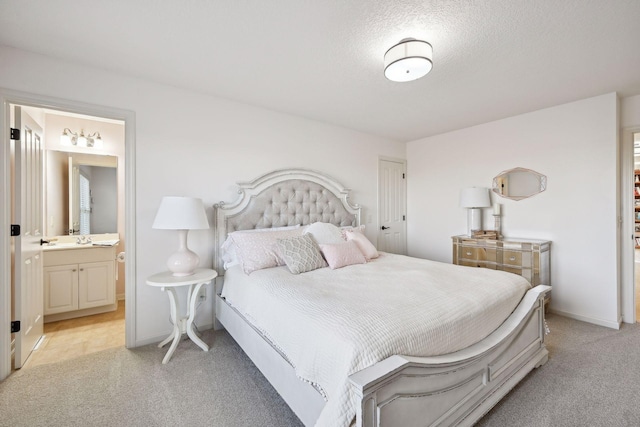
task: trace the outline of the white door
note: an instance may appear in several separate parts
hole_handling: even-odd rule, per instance
[[[406,162],[399,160],[394,160],[380,159],[378,175],[379,183],[379,219],[380,228],[378,236],[378,249],[381,251],[400,254],[406,254]]]
[[[15,307],[14,320],[20,320],[20,331],[14,335],[15,345],[14,365],[16,369],[23,366],[35,346],[42,336],[43,330],[43,292],[41,240],[42,236],[43,188],[42,176],[43,166],[42,128],[20,107],[15,106],[15,127],[20,130],[20,141],[14,141],[14,196],[12,224],[20,224],[20,235],[13,238],[13,248],[14,262],[12,266],[12,272],[14,287],[14,301]]]

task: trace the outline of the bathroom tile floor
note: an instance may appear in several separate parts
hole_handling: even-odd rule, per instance
[[[87,354],[125,345],[125,302],[120,300],[116,311],[44,324],[44,337],[37,349],[33,351],[22,369],[75,358]]]

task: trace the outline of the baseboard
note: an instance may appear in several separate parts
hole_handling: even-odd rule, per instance
[[[616,321],[612,321],[590,317],[568,312],[563,311],[551,308],[549,308],[549,312],[555,314],[565,317],[590,323],[601,326],[607,327],[613,329],[620,329],[621,325],[621,320]]]
[[[118,294],[117,293],[116,298],[118,301],[122,301],[125,300],[125,295],[127,294],[123,293],[122,294]]]
[[[44,323],[48,323],[62,320],[66,320],[75,318],[88,316],[98,314],[115,311],[118,307],[117,303],[96,307],[91,308],[72,311],[62,313],[50,314],[44,316]]]
[[[171,330],[168,330],[166,333],[159,335],[136,340],[134,347],[139,347],[151,344],[157,344],[165,339],[171,334]],[[195,324],[197,330],[201,332],[207,330],[211,329],[215,326],[212,324],[199,325]],[[183,334],[183,338],[187,335]],[[206,343],[209,345],[211,343]]]

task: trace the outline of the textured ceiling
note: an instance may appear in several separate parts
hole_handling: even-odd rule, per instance
[[[301,116],[403,141],[411,140],[617,90],[623,96],[640,94],[640,0],[427,0],[423,1],[357,0],[109,0],[0,0],[0,44],[6,45]],[[385,79],[382,68],[384,51],[407,36],[429,41],[434,47],[434,68],[426,77],[410,83],[393,83]]]

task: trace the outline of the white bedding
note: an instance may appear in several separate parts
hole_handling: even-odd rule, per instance
[[[316,425],[320,427],[348,426],[354,417],[356,400],[348,380],[349,375],[393,355],[428,356],[450,353],[472,345],[490,334],[510,315],[530,286],[523,277],[494,270],[464,267],[397,255],[382,253],[380,257],[367,263],[334,270],[323,268],[299,275],[292,275],[285,266],[256,271],[247,277],[237,265],[226,272],[222,296],[270,339],[286,356],[300,378],[313,384],[323,391],[327,402]]]

